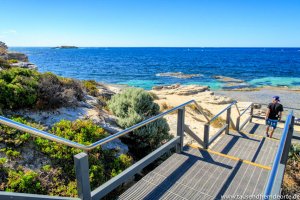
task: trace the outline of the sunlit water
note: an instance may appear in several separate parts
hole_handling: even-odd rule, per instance
[[[61,76],[70,77],[81,79],[91,79],[102,82],[109,83],[121,83],[141,87],[148,89],[155,85],[161,85],[178,83],[185,84],[191,84],[208,85],[213,89],[218,89],[223,88],[224,84],[214,79],[213,75],[220,75],[227,76],[244,80],[253,87],[269,85],[272,86],[279,86],[300,87],[300,48],[90,48],[68,49],[36,48],[11,48],[10,50],[22,52],[28,54],[30,61],[36,64],[41,72],[50,71]],[[156,74],[167,72],[180,72],[188,74],[201,74],[202,76],[186,79],[181,79],[173,77],[168,77],[156,76]]]

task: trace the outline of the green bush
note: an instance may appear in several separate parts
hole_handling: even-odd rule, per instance
[[[12,158],[16,158],[20,157],[20,152],[16,151],[17,150],[7,149],[9,150],[5,150],[7,151],[5,152],[7,156],[7,157]]]
[[[0,71],[0,107],[8,108],[12,109],[25,108],[31,108],[37,106],[37,108],[43,109],[56,108],[64,106],[72,106],[76,105],[78,101],[82,101],[84,96],[81,83],[73,79],[59,77],[51,73],[46,73],[42,74],[34,70],[33,70],[14,67],[9,69]]]
[[[39,194],[45,194],[76,197],[77,195],[73,156],[82,150],[69,147],[39,137],[35,138],[26,133],[21,132],[6,126],[0,126],[0,133],[1,139],[0,143],[4,143],[7,147],[0,150],[6,153],[9,158],[20,156],[19,150],[23,145],[36,144],[37,148],[52,160],[52,164],[57,167],[55,169],[48,165],[41,167],[40,171],[34,172],[19,168],[18,170],[10,169],[3,166],[7,159],[0,159],[0,190],[4,190],[18,192],[33,192]],[[92,189],[99,186],[131,165],[132,161],[132,157],[123,154],[116,158],[117,150],[104,150],[100,147],[89,152],[90,179]],[[86,145],[88,145],[107,136],[104,130],[100,127],[94,124],[89,120],[78,120],[73,122],[64,120],[54,125],[50,131],[56,135]],[[41,129],[40,125],[28,121],[16,116],[13,120]]]
[[[57,108],[63,106],[73,106],[77,104],[77,102],[83,100],[83,92],[81,84],[77,81],[73,79],[63,78],[49,72],[42,74],[40,76],[37,92],[38,94],[37,107],[43,109],[53,108]]]
[[[54,125],[51,130],[52,133],[56,135],[75,142],[80,143],[84,145],[88,145],[107,136],[103,128],[97,126],[90,120],[77,120],[73,122],[66,120],[62,120]],[[42,152],[47,153],[52,158],[57,159],[61,159],[62,161],[67,160],[73,160],[73,155],[81,152],[81,150],[73,148],[70,148],[63,144],[59,144],[42,138],[36,138],[35,143],[41,148]]]
[[[15,59],[11,59],[7,61],[10,65],[11,64],[18,63],[19,61]]]
[[[4,70],[0,71],[0,106],[7,108],[16,109],[14,108],[32,107],[35,103],[37,99],[37,93],[38,81],[39,77],[37,72],[33,70],[18,68],[10,68],[12,69]]]
[[[0,59],[0,68],[4,69],[8,69],[11,68],[10,64],[5,60],[1,58]]]
[[[88,145],[101,139],[107,136],[104,129],[94,124],[89,120],[77,120],[73,122],[64,120],[59,122],[53,126],[51,132],[56,135],[85,145]],[[111,172],[113,169],[113,167],[119,167],[114,170],[123,171],[129,164],[125,164],[116,166],[110,163],[112,163],[121,158],[116,158],[116,152],[109,150],[102,150],[101,147],[98,147],[93,150],[89,152],[90,176],[91,186],[96,187],[100,185],[111,178]],[[80,149],[73,148],[44,139],[40,138],[36,138],[35,142],[42,152],[46,154],[51,157],[54,163],[62,167],[64,172],[67,172],[68,176],[72,179],[76,178],[75,177],[73,166],[73,156],[81,152]]]
[[[159,107],[153,100],[152,96],[147,92],[142,89],[134,88],[129,88],[123,92],[112,97],[108,104],[109,109],[118,117],[118,123],[122,128],[127,128],[158,114],[159,114]],[[159,119],[145,126],[134,131],[127,136],[123,139],[128,145],[130,149],[136,156],[140,157],[144,156],[155,149],[171,137],[168,132],[169,132],[169,127],[165,119]]]
[[[4,125],[0,125],[0,142],[2,142],[6,144],[6,146],[12,148],[21,146],[25,143],[28,142],[31,137],[29,133],[25,133],[16,129],[12,128],[9,127]],[[43,129],[44,128],[40,125],[36,123],[28,121],[25,119],[21,117],[12,117],[11,120],[39,129]]]
[[[8,180],[7,184],[6,191],[14,192],[31,193],[41,193],[42,187],[41,188],[41,183],[38,178],[38,174],[35,172],[30,170],[26,171],[24,171],[20,169],[19,169],[15,171],[14,170],[10,170],[8,173],[8,177],[7,180]]]
[[[96,97],[99,96],[99,92],[97,87],[98,85],[98,83],[96,81],[92,80],[86,80],[82,81],[84,87],[89,95]]]

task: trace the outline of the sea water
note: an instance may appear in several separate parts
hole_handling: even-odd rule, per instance
[[[22,52],[28,55],[31,62],[35,63],[38,67],[39,71],[44,72],[49,71],[61,76],[82,79],[90,79],[106,83],[126,84],[149,89],[155,85],[164,85],[178,83],[187,85],[192,84],[207,85],[216,90],[220,89],[225,85],[212,77],[218,75],[226,76],[243,80],[252,87],[265,86],[277,86],[300,87],[300,48],[89,48],[67,49],[56,49],[44,47],[42,48],[16,47],[9,50]],[[173,77],[157,76],[160,73],[165,73],[167,72],[181,72],[185,74],[198,74],[199,76],[185,79]]]

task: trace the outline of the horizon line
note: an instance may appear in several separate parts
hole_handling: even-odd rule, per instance
[[[244,46],[218,46],[208,46],[204,47],[198,46],[84,46],[66,45],[60,45],[63,46],[73,46],[76,48],[300,48],[300,46],[291,47],[279,46],[273,46],[275,47],[269,46],[265,46],[267,47],[261,46],[254,47]],[[56,48],[61,46],[10,46],[7,48]]]

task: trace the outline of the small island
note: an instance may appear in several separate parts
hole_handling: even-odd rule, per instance
[[[53,49],[76,49],[79,47],[75,46],[56,46],[58,47],[53,47]]]

